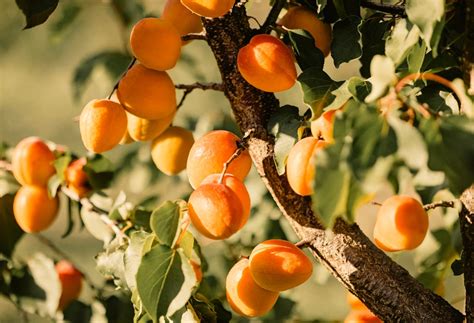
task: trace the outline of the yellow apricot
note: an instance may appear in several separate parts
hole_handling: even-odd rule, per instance
[[[24,186],[19,189],[14,198],[13,209],[14,216],[18,224],[23,231],[30,233],[40,232],[48,228],[54,221],[56,219],[59,206],[59,201],[57,196],[50,199],[47,188],[38,186]]]
[[[237,143],[240,139],[231,132],[223,130],[217,130],[209,133],[197,140],[190,151],[187,162],[187,173],[191,186],[194,188],[198,187],[204,178],[211,174],[222,173],[224,162],[227,162],[237,149]],[[227,173],[232,174],[243,181],[250,170],[252,162],[248,151],[244,151],[228,166]]]
[[[303,283],[310,278],[313,268],[312,264],[308,257],[297,247],[293,244],[284,240],[273,239],[265,241],[257,245],[253,250],[250,256],[249,265],[252,276],[257,284],[261,287],[268,290],[276,292],[284,291],[295,287]]]
[[[286,90],[292,87],[296,81],[296,68],[294,62],[294,57],[291,51],[282,41],[275,37],[270,35],[263,34],[254,36],[250,41],[250,43],[239,50],[237,60],[237,64],[239,71],[244,79],[250,84],[256,88],[268,92],[278,92]]]
[[[319,118],[311,122],[311,129],[312,135],[316,138],[321,139],[331,144],[334,140],[333,134],[335,114],[336,110],[330,110],[324,112]]]
[[[226,279],[226,293],[227,299],[233,311],[243,316],[252,317],[262,316],[271,310],[275,304],[279,296],[279,292],[273,292],[260,287],[254,280],[251,274],[249,266],[249,259],[242,259],[233,266],[229,272]]]
[[[120,81],[117,92],[117,96],[120,102],[128,112],[138,117],[150,120],[162,119],[167,117],[176,112],[176,91],[173,82],[166,72],[162,72],[149,69],[140,64],[135,64]]]
[[[66,308],[72,301],[78,298],[82,289],[82,273],[78,270],[69,262],[65,260],[61,260],[56,264],[55,268],[59,278],[61,285],[62,290],[58,306],[58,310],[62,310]]]
[[[303,29],[309,32],[315,41],[315,46],[321,50],[324,56],[329,55],[332,38],[332,32],[331,27],[329,24],[322,22],[312,10],[299,6],[295,6],[290,8],[279,22],[282,25],[288,29]]]
[[[420,202],[409,196],[397,195],[391,197],[384,201],[378,212],[374,230],[374,239],[379,248],[386,251],[391,251],[410,250],[419,246],[423,241],[427,233],[429,222],[427,214]]]
[[[142,64],[148,68],[159,71],[169,70],[175,66],[179,58],[181,49],[181,38],[179,32],[172,23],[163,19],[150,17],[142,19],[135,24],[131,32],[130,39],[131,49],[134,55]]]
[[[110,100],[103,99],[101,100],[92,100],[85,106],[81,113],[79,123],[81,136],[84,146],[90,151],[97,153],[101,153],[113,149],[121,140],[126,132],[127,120],[125,111],[121,105]]]
[[[170,125],[174,119],[175,113],[173,113],[166,117],[161,119],[151,120],[146,119],[137,117],[131,114],[132,113],[127,113],[128,123],[127,129],[130,136],[134,141],[148,141],[153,139],[157,137],[163,133]]]
[[[328,143],[310,136],[299,141],[290,151],[287,161],[286,170],[288,181],[292,189],[298,194],[304,196],[311,195],[313,191],[313,182],[315,175],[315,155],[317,151],[324,148]]]
[[[162,15],[162,19],[166,20],[173,24],[181,36],[183,36],[192,33],[197,33],[201,32],[203,28],[200,17],[192,12],[182,4],[180,0],[167,0]],[[183,42],[183,45],[187,44],[189,42]]]
[[[197,15],[210,18],[214,18],[219,17],[224,15],[234,7],[235,0],[181,0],[182,4]]]
[[[166,129],[163,133],[153,140],[151,148],[151,156],[157,168],[164,173],[168,175],[173,175],[177,174],[186,168],[186,161],[190,150],[194,142],[193,134],[189,130],[179,127],[173,126]]]
[[[17,181],[23,185],[33,185],[46,186],[50,178],[56,172],[53,164],[55,160],[55,155],[41,139],[36,137],[29,137],[20,141],[15,148],[12,158],[12,167],[13,173]]]

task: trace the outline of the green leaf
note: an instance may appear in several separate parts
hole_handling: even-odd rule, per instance
[[[298,129],[302,123],[302,119],[299,114],[299,109],[296,107],[287,105],[280,108],[272,114],[268,123],[268,130],[275,138],[274,159],[279,175],[282,175],[285,171],[286,161],[290,151],[298,139]]]
[[[421,30],[421,35],[430,49],[433,49],[436,53],[436,48],[440,35],[440,27],[437,28],[437,24],[444,24],[443,20],[445,8],[445,0],[407,0],[405,7],[406,12],[409,20]],[[436,29],[437,35],[435,32]]]
[[[198,293],[190,299],[190,303],[193,307],[194,311],[201,321],[201,322],[218,323],[225,323],[229,322],[232,318],[232,314],[224,308],[221,302],[217,299],[210,301],[202,294]]]
[[[370,65],[372,60],[375,55],[383,55],[385,52],[385,36],[390,29],[392,22],[384,19],[383,15],[376,14],[370,17],[370,18],[363,21],[360,27],[362,42],[362,55],[360,59],[362,65],[360,69],[361,76],[368,78],[370,75]]]
[[[352,77],[345,81],[340,87],[330,93],[336,98],[324,109],[325,111],[338,109],[342,107],[347,101],[353,97],[360,102],[364,102],[366,96],[370,93],[371,89],[371,84],[363,79],[359,77]]]
[[[123,288],[127,288],[127,284],[124,259],[127,246],[126,244],[122,244],[120,238],[116,238],[108,245],[104,251],[97,255],[96,260],[96,267],[99,272],[103,275],[108,278],[113,278],[116,286]]]
[[[324,56],[322,52],[315,46],[315,41],[309,33],[304,30],[292,30],[288,32],[289,39],[292,45],[298,64],[303,71],[311,67],[322,69],[324,64]]]
[[[72,161],[72,157],[70,153],[66,153],[65,155],[59,157],[55,160],[53,164],[55,168],[57,176],[58,176],[62,183],[66,180],[65,174],[68,166],[71,162]]]
[[[362,54],[362,49],[360,43],[361,35],[359,31],[359,27],[361,23],[361,18],[356,16],[349,16],[336,22],[333,28],[333,39],[331,45],[331,54],[334,60],[334,63],[337,69],[340,65],[340,64],[348,62],[354,59],[359,58]]]
[[[185,305],[191,296],[192,291],[196,283],[196,277],[189,261],[180,249],[176,250],[164,245],[156,245],[147,253],[142,258],[136,277],[138,293],[145,309],[154,321],[158,321],[161,316],[171,316]]]
[[[16,244],[19,240],[23,234],[23,232],[16,222],[14,216],[13,211],[13,207],[14,195],[10,194],[6,194],[0,198],[0,253],[7,257],[11,257],[11,256]]]
[[[372,85],[372,90],[370,94],[366,97],[366,102],[370,102],[374,101],[382,96],[387,91],[387,87],[396,81],[395,68],[393,61],[389,58],[381,55],[375,55],[372,61],[370,69],[371,73],[371,77],[369,80]]]
[[[335,97],[330,93],[342,83],[333,81],[326,73],[319,68],[312,67],[303,71],[298,78],[298,80],[301,84],[304,96],[304,102],[310,106],[314,115],[320,115],[324,107],[332,101]]]
[[[421,69],[423,64],[426,53],[426,44],[427,43],[423,42],[421,44],[417,44],[413,46],[407,56],[408,70],[409,73],[416,73],[420,72]]]
[[[25,29],[31,28],[44,23],[57,7],[59,0],[16,0],[16,3],[23,13],[26,19],[26,24],[24,28]]]
[[[121,0],[112,0],[112,3],[118,14],[122,22],[125,26],[130,25],[136,22],[145,16],[145,9],[141,3],[137,1]]]
[[[128,287],[131,291],[135,290],[136,286],[136,276],[141,260],[142,256],[149,250],[144,251],[144,246],[151,234],[147,232],[141,231],[134,231],[130,236],[130,243],[124,255],[124,265],[125,279],[127,283]]]
[[[109,187],[114,177],[114,171],[113,164],[107,159],[101,155],[96,154],[91,157],[87,159],[87,164],[83,168],[87,176],[89,183],[94,190],[99,190],[104,189]]]
[[[167,201],[162,204],[151,214],[150,221],[150,226],[152,230],[156,236],[158,241],[162,244],[166,245],[170,247],[174,246],[179,235],[181,231],[180,226],[180,221],[182,217],[183,213],[183,201]]]
[[[394,62],[395,66],[400,65],[404,60],[410,51],[412,47],[418,43],[419,35],[419,30],[416,26],[410,25],[406,19],[402,19],[397,22],[389,36],[386,41],[385,50],[387,56]]]
[[[91,210],[86,207],[81,207],[81,218],[86,228],[91,235],[97,239],[103,241],[107,245],[112,239],[114,234],[112,230],[101,220],[101,214],[98,213]]]

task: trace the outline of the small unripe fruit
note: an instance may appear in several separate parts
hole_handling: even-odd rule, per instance
[[[84,157],[71,162],[68,166],[66,170],[65,175],[67,186],[71,191],[75,192],[78,196],[80,198],[84,197],[91,189],[88,182],[88,178],[86,173],[82,168],[87,164],[87,160]]]
[[[274,239],[268,240],[257,245],[253,250],[249,259],[249,265],[252,276],[257,284],[261,287],[268,290],[276,292],[284,291],[295,287],[303,283],[311,277],[313,269],[312,264],[308,257],[297,247],[288,241]]]
[[[267,290],[259,286],[254,280],[250,272],[249,263],[249,259],[242,259],[234,265],[229,272],[226,279],[226,293],[227,299],[233,311],[234,311],[240,315],[248,317],[255,317],[264,315],[272,309],[278,299],[279,293]]]
[[[47,188],[38,186],[22,186],[15,195],[13,206],[13,211],[16,221],[23,231],[30,233],[40,232],[47,229],[53,223],[57,216],[59,205],[59,200],[57,196],[50,199]]]
[[[162,19],[166,20],[173,24],[181,36],[183,36],[192,33],[197,33],[201,32],[203,28],[200,17],[192,12],[187,8],[181,4],[180,0],[167,0],[162,13]],[[183,45],[187,43],[189,42],[183,42]]]
[[[244,79],[250,84],[256,88],[268,92],[278,92],[286,90],[292,87],[296,81],[296,68],[294,62],[294,57],[290,49],[279,39],[270,35],[263,34],[254,36],[251,40],[249,44],[241,48],[238,54],[237,63],[239,71]]]
[[[15,148],[12,158],[12,167],[13,173],[18,182],[23,185],[30,185],[47,186],[50,177],[54,175],[55,169],[53,164],[55,160],[54,154],[44,142],[40,138],[34,137],[29,137],[20,141]]]
[[[397,195],[389,198],[383,202],[382,206],[378,209],[377,217],[374,229],[374,238],[377,245],[380,249],[387,251],[411,250],[419,246],[423,241],[427,233],[429,224],[428,216],[420,202],[409,196]]]
[[[190,151],[187,162],[187,173],[191,186],[194,188],[198,187],[204,178],[211,174],[222,173],[224,165],[234,153],[237,149],[237,143],[240,139],[231,132],[223,130],[217,130],[209,133],[197,140]],[[248,151],[244,151],[228,166],[227,173],[232,174],[243,181],[250,170],[252,163]]]
[[[90,152],[101,153],[113,149],[121,140],[126,132],[127,120],[125,111],[121,105],[110,100],[102,99],[104,100],[92,100],[85,106],[81,113],[79,122],[81,137],[84,145]]]
[[[166,72],[162,72],[149,69],[141,64],[135,64],[120,81],[117,92],[117,96],[120,102],[128,112],[138,117],[150,120],[162,119],[167,117],[176,112],[176,91],[173,82]]]
[[[134,55],[142,64],[148,68],[160,71],[168,70],[174,67],[179,59],[181,48],[181,38],[179,32],[172,23],[162,19],[149,17],[142,19],[135,24],[131,32],[130,39],[131,49]]]
[[[196,14],[200,16],[206,17],[213,18],[219,17],[224,15],[231,10],[236,0],[181,0],[181,3],[190,10]]]
[[[82,287],[82,273],[75,268],[71,263],[65,260],[62,260],[57,263],[55,267],[58,277],[60,281],[62,290],[58,306],[58,310],[62,310],[66,308],[71,302],[79,297]]]
[[[335,114],[336,110],[330,110],[324,112],[319,118],[311,122],[311,129],[312,135],[316,138],[321,139],[331,144],[334,140],[334,134],[333,136],[334,128],[334,124]]]
[[[127,113],[128,123],[127,129],[130,136],[134,141],[148,141],[153,139],[157,137],[163,133],[170,125],[174,119],[175,113],[173,113],[166,117],[161,119],[151,120],[146,119],[137,117],[130,113]]]

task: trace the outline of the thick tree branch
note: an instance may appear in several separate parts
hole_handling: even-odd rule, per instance
[[[279,108],[279,103],[273,94],[260,91],[246,83],[238,71],[236,62],[238,50],[248,42],[253,32],[250,28],[244,7],[238,3],[230,14],[218,19],[204,20],[208,43],[215,57],[222,76],[224,92],[228,99],[242,133],[252,130],[248,143],[249,151],[256,168],[283,214],[289,221],[302,241],[308,240],[312,254],[324,264],[344,286],[362,300],[376,314],[385,321],[426,322],[463,322],[463,315],[451,306],[442,298],[426,289],[406,271],[373,245],[356,224],[350,225],[341,220],[337,220],[332,234],[328,234],[316,219],[312,211],[310,199],[296,195],[290,187],[285,176],[279,176],[273,160],[274,149],[273,140],[266,128],[270,114]]]
[[[404,17],[406,16],[405,9],[406,8],[402,5],[383,4],[380,0],[380,2],[371,1],[367,0],[361,0],[360,4],[361,6],[362,7],[379,11],[392,14],[394,15],[398,15]]]

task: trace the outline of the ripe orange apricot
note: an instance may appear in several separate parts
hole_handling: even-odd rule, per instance
[[[100,100],[92,100],[85,106],[81,113],[79,123],[81,136],[84,146],[90,151],[97,153],[101,153],[112,149],[121,141],[126,131],[127,123],[127,119],[125,111],[121,105],[110,100],[104,99]]]
[[[294,57],[291,51],[282,41],[275,37],[270,35],[263,34],[254,36],[251,40],[249,44],[241,48],[238,54],[237,60],[237,64],[239,71],[244,79],[250,84],[258,89],[268,92],[278,92],[286,90],[292,87],[296,81],[296,68],[294,62]]]
[[[347,301],[350,307],[355,310],[368,310],[368,309],[362,301],[356,296],[349,292],[347,294]]]
[[[212,183],[208,183],[199,186],[191,195],[188,202],[188,210],[189,216],[195,228],[203,235],[211,239],[218,240],[226,239],[238,231],[241,227],[244,216],[244,211],[242,203],[236,193],[224,184]]]
[[[222,183],[232,190],[238,197],[242,204],[243,210],[243,214],[242,221],[240,227],[241,229],[245,225],[249,217],[250,213],[251,204],[250,197],[248,191],[243,182],[233,175],[225,173]],[[218,184],[221,176],[220,174],[211,174],[202,181],[201,185],[211,183]]]
[[[130,39],[131,49],[134,55],[142,64],[148,68],[160,71],[169,70],[175,66],[179,58],[181,50],[181,38],[179,33],[175,26],[169,21],[163,19],[150,17],[142,19],[135,24],[131,32]]]
[[[330,110],[324,112],[319,118],[311,122],[311,129],[312,135],[316,138],[320,138],[329,143],[333,143],[334,139],[333,133],[334,129],[334,124],[335,114],[336,110]]]
[[[40,138],[34,137],[29,137],[20,141],[15,148],[12,158],[12,165],[13,173],[18,182],[24,185],[33,185],[46,186],[50,177],[54,175],[55,171],[53,163],[55,159],[54,153],[49,148]]]
[[[313,191],[312,187],[315,174],[315,162],[314,158],[317,151],[324,148],[327,144],[327,142],[311,137],[307,137],[296,143],[296,144],[290,151],[287,161],[286,170],[288,181],[292,189],[298,194],[304,196],[311,195]]]
[[[381,323],[382,321],[374,314],[369,310],[352,310],[346,317],[344,321],[344,323]]]
[[[374,230],[374,238],[378,247],[386,251],[391,251],[410,250],[419,246],[423,241],[427,233],[429,223],[428,216],[420,202],[409,196],[397,195],[391,197],[384,201],[378,212]]]
[[[203,28],[200,17],[192,12],[182,4],[180,0],[167,0],[162,13],[162,19],[166,20],[173,24],[181,36],[186,35],[190,33],[197,33],[201,32]],[[183,45],[187,43],[189,42],[183,42]]]
[[[86,172],[82,169],[87,163],[87,159],[83,157],[74,161],[69,164],[66,170],[65,175],[67,186],[71,191],[75,192],[78,196],[80,198],[84,197],[91,189],[88,182],[88,178]]]
[[[39,232],[48,228],[55,220],[58,212],[59,204],[59,200],[57,196],[54,198],[50,198],[48,193],[47,188],[38,186],[24,186],[19,189],[14,198],[13,209],[14,216],[18,224],[22,230],[29,233]]]
[[[329,55],[332,38],[332,32],[331,27],[329,24],[322,22],[312,10],[299,6],[295,6],[290,8],[280,21],[280,24],[289,29],[303,29],[309,32],[315,41],[315,46],[321,50],[324,56]]]
[[[56,264],[55,268],[62,287],[62,291],[59,302],[58,306],[58,310],[62,310],[66,308],[72,301],[78,298],[82,289],[82,273],[75,268],[71,263],[65,260],[61,260]]]
[[[233,266],[229,272],[226,279],[226,293],[227,299],[233,311],[243,316],[250,317],[262,316],[263,315],[270,311],[275,304],[279,296],[279,292],[273,292],[260,287],[254,280],[250,272],[249,263],[249,259],[242,259]]]
[[[141,64],[135,64],[120,81],[117,92],[117,96],[120,102],[128,112],[138,117],[150,120],[162,119],[167,117],[176,112],[176,91],[173,82],[166,72],[162,72],[149,69]]]
[[[261,287],[268,290],[276,292],[284,291],[297,286],[305,282],[312,275],[313,267],[311,262],[307,256],[297,247],[293,244],[284,240],[273,239],[262,242],[255,247],[250,255],[249,262],[250,271],[255,282]]]
[[[155,164],[159,170],[168,175],[173,175],[177,174],[186,168],[186,162],[190,150],[194,143],[194,138],[192,132],[181,127],[172,126],[167,129],[163,133],[153,140],[151,148],[151,155]]]
[[[187,173],[191,186],[194,188],[198,187],[204,178],[211,174],[221,173],[224,165],[234,153],[236,151],[239,138],[231,132],[223,130],[217,130],[209,133],[197,140],[190,151],[187,162]],[[232,174],[243,181],[250,170],[252,162],[248,151],[244,151],[228,166],[227,173]]]
[[[214,18],[222,16],[232,9],[235,2],[235,0],[181,0],[182,4],[197,15],[210,18]]]
[[[130,136],[134,141],[148,141],[154,139],[160,135],[169,127],[173,120],[175,115],[175,111],[171,114],[161,119],[151,120],[146,119],[137,117],[130,113],[127,113],[128,123],[127,129]]]

